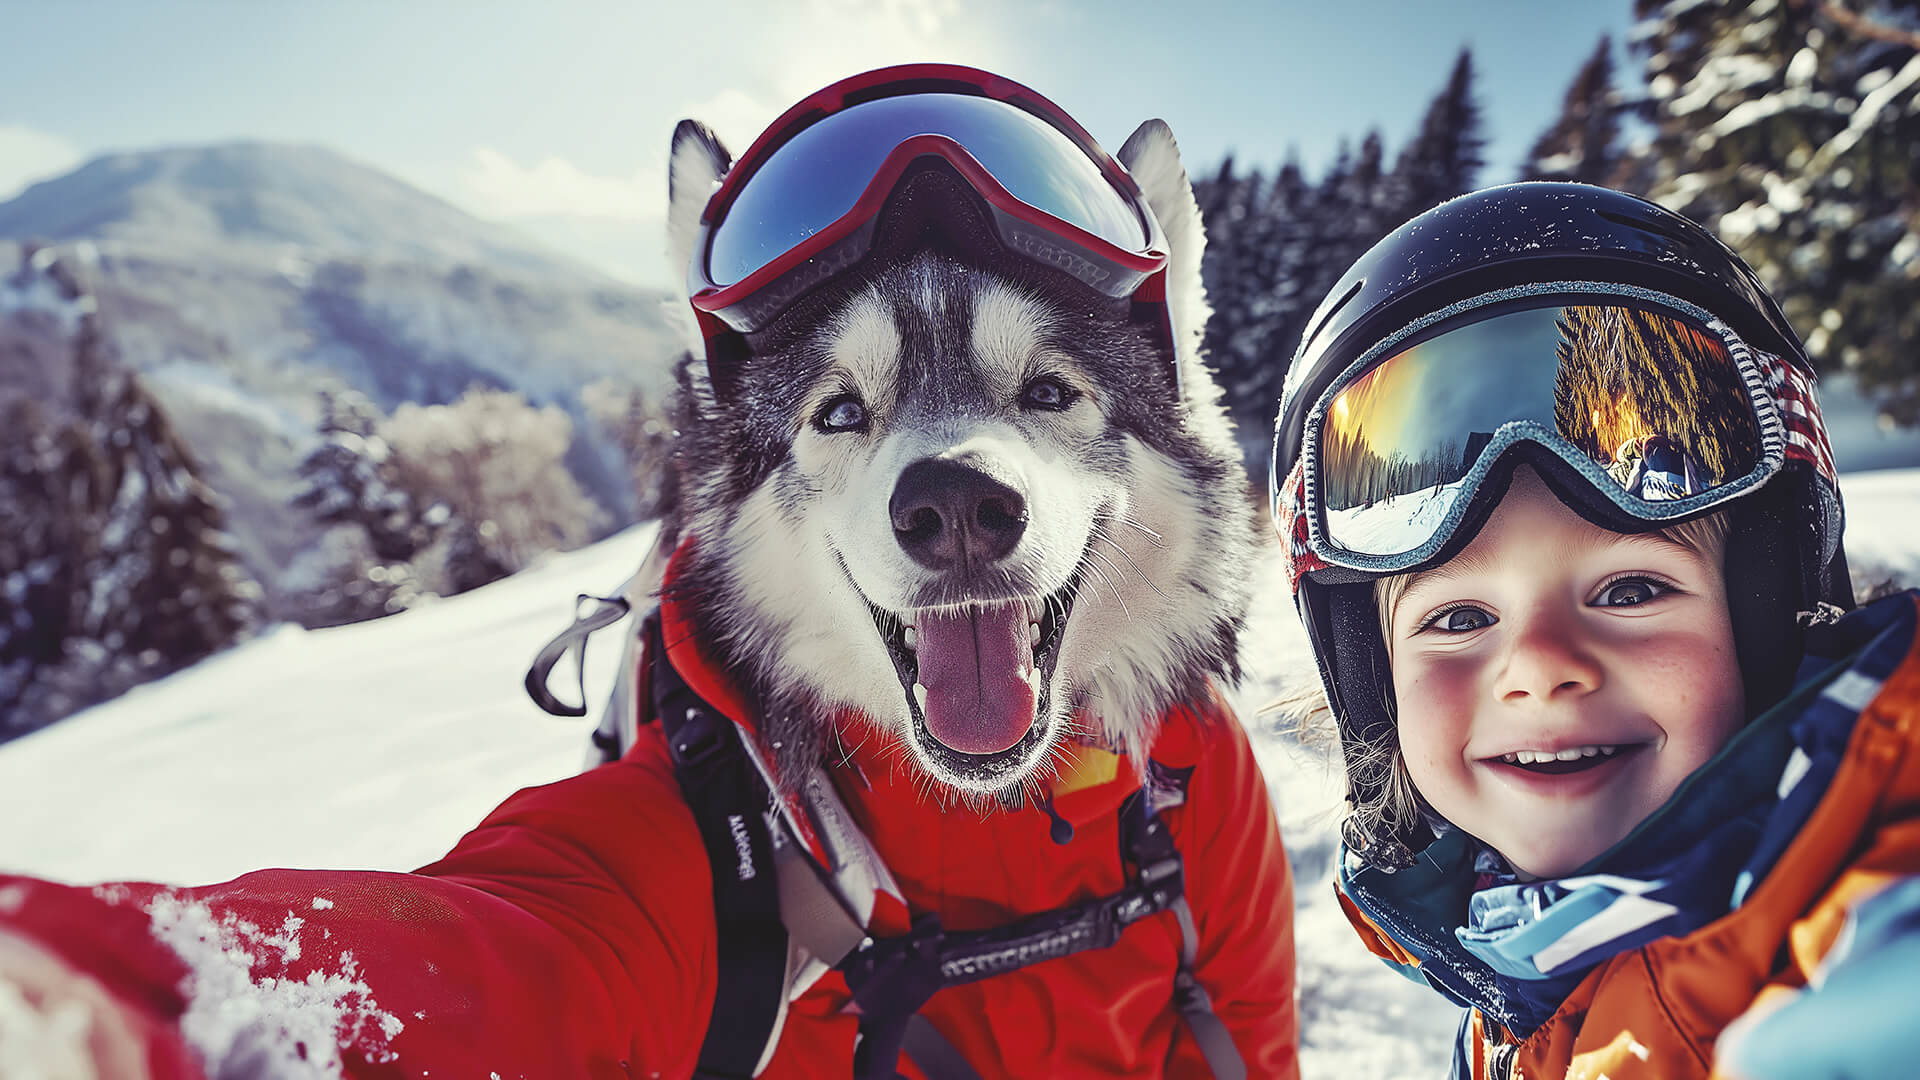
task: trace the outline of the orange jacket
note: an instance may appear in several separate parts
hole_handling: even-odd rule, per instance
[[[267,870],[207,888],[172,890],[143,885],[77,889],[0,876],[0,928],[24,932],[105,984],[158,1035],[151,1056],[161,1080],[192,1077],[176,1044],[183,1030],[211,1076],[241,1060],[332,1061],[352,1077],[687,1077],[693,1069],[716,991],[716,934],[709,861],[655,725],[621,761],[511,797],[441,860],[412,874]],[[1296,1077],[1291,882],[1268,794],[1244,734],[1217,699],[1169,712],[1151,753],[1164,766],[1193,769],[1185,804],[1161,811],[1182,856],[1200,943],[1195,970],[1253,1077]],[[984,928],[1121,888],[1117,808],[1140,775],[1125,759],[1085,747],[1063,757],[1054,806],[1077,828],[1069,845],[1053,844],[1045,815],[944,806],[924,792],[889,750],[868,739],[835,775],[845,801],[880,851],[912,911],[936,911],[949,929]],[[1171,1002],[1181,936],[1170,911],[1128,926],[1117,943],[938,992],[922,1012],[982,1076],[1204,1077],[1210,1074]],[[766,1078],[848,1078],[856,1027],[844,980],[831,972],[793,1002]],[[718,676],[675,648],[676,668],[711,689]]]
[[[1475,999],[1456,1054],[1455,1074],[1473,1077],[1581,1080],[1723,1076],[1715,1067],[1715,1041],[1732,1021],[1805,987],[1856,903],[1896,880],[1920,872],[1920,746],[1920,594],[1908,593],[1879,602],[1810,637],[1810,656],[1847,657],[1787,700],[1782,724],[1802,748],[1779,785],[1790,792],[1798,776],[1825,788],[1778,800],[1768,825],[1782,830],[1781,850],[1734,907],[1696,930],[1613,954],[1578,981],[1546,1021],[1530,1032],[1506,1032],[1488,1019],[1488,1001]],[[1373,952],[1418,978],[1456,988],[1489,980],[1440,972],[1440,965],[1461,966],[1435,947],[1437,936],[1411,929],[1408,912],[1390,909],[1350,872],[1339,898],[1360,935]]]

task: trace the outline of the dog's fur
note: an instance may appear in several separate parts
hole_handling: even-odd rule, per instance
[[[1203,696],[1208,679],[1234,680],[1256,526],[1234,442],[1198,346],[1208,310],[1199,274],[1203,240],[1199,209],[1165,123],[1146,122],[1118,154],[1142,188],[1171,248],[1167,298],[1177,332],[1178,388],[1160,344],[1128,311],[1059,274],[1007,261],[962,260],[935,234],[916,236],[805,300],[750,340],[749,354],[717,384],[700,358],[681,365],[680,503],[671,529],[694,542],[675,581],[703,637],[757,705],[759,726],[786,777],[828,752],[833,737],[894,739],[940,792],[1017,804],[1066,737],[1142,752],[1167,706]],[[1058,635],[1033,734],[999,767],[981,770],[929,746],[887,640],[888,619],[916,608],[1028,597],[1033,604],[1077,586],[1077,600]],[[985,573],[940,577],[908,558],[894,534],[888,499],[903,468],[929,456],[985,463],[1024,491],[1031,516],[1018,546]],[[688,266],[704,206],[732,160],[710,131],[689,121],[674,136],[668,228],[673,267]],[[823,408],[844,393],[858,394],[873,418],[867,431],[823,431],[816,422]],[[1064,412],[1022,408],[1021,387],[1037,375],[1055,376],[1080,395]],[[849,709],[865,723],[836,733],[834,717]]]

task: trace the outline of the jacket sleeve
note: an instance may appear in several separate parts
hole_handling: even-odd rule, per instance
[[[1729,1027],[1717,1045],[1717,1066],[1725,1073],[1747,1080],[1817,1080],[1840,1075],[1871,1080],[1910,1076],[1920,1053],[1920,1028],[1914,1024],[1913,1003],[1920,990],[1920,876],[1906,878],[1856,903],[1835,946],[1817,968],[1810,988],[1779,999],[1774,1008],[1752,1011]]]
[[[624,1077],[690,1073],[713,998],[715,975],[711,882],[704,847],[664,764],[631,759],[511,797],[439,862],[413,873],[266,870],[203,889],[119,884],[85,889],[0,877],[0,930],[24,936],[104,986],[151,1038],[150,1071],[163,1080],[194,1080],[196,1058],[205,1075],[347,1076],[362,1080],[425,1076]]]
[[[1185,864],[1187,894],[1199,935],[1196,975],[1234,1041],[1250,1077],[1293,1078],[1299,1077],[1292,880],[1271,798],[1244,731],[1225,703],[1217,700],[1202,726],[1203,750],[1194,773],[1184,831],[1177,825],[1174,833]],[[1177,1039],[1166,1075],[1179,1078],[1212,1076],[1192,1039]]]

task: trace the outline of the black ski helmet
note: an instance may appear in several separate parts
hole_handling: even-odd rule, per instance
[[[1750,716],[1778,701],[1790,686],[1802,651],[1800,614],[1827,604],[1851,607],[1851,588],[1840,540],[1841,508],[1804,347],[1750,267],[1702,227],[1647,200],[1593,185],[1532,182],[1489,188],[1453,199],[1400,226],[1359,258],[1317,308],[1288,371],[1275,432],[1269,484],[1295,596],[1341,736],[1351,807],[1374,806],[1393,776],[1379,746],[1395,737],[1387,656],[1374,598],[1374,582],[1384,575],[1324,564],[1306,548],[1304,521],[1295,520],[1297,473],[1307,416],[1331,386],[1381,341],[1446,308],[1503,290],[1565,282],[1606,283],[1662,293],[1709,312],[1808,391],[1796,398],[1797,419],[1818,438],[1817,461],[1789,460],[1767,482],[1721,507],[1731,515],[1725,566],[1736,648]],[[1591,522],[1625,533],[1660,527],[1622,514],[1558,455],[1532,442],[1520,442],[1505,451],[1476,493],[1456,534],[1427,564],[1442,563],[1470,543],[1497,504],[1517,464],[1531,464],[1561,499]],[[1405,866],[1431,836],[1423,821],[1349,817],[1342,836],[1360,858],[1389,869]]]

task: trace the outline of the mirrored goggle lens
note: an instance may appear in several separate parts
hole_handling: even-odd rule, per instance
[[[1321,429],[1317,466],[1327,539],[1343,550],[1386,557],[1415,551],[1435,536],[1457,501],[1469,496],[1465,476],[1506,424],[1529,421],[1561,436],[1599,469],[1629,504],[1648,508],[1712,491],[1749,475],[1757,468],[1760,440],[1754,404],[1722,337],[1698,322],[1666,313],[1622,306],[1592,305],[1510,311],[1447,330],[1392,355],[1340,391],[1330,402]]]
[[[994,99],[958,94],[925,93],[884,98],[852,106],[810,125],[772,153],[746,182],[711,235],[707,274],[718,287],[736,284],[848,213],[891,153],[904,139],[927,134],[947,136],[963,147],[1015,198],[1130,252],[1144,251],[1148,244],[1146,225],[1130,203],[1110,182],[1093,159],[1063,133],[1027,111]]]

